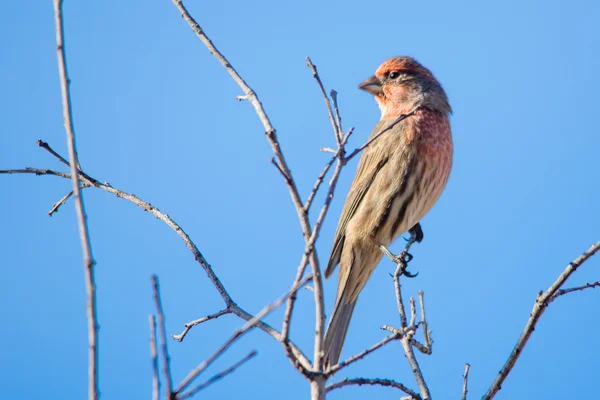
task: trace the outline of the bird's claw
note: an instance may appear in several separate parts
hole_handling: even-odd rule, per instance
[[[403,264],[404,268],[402,270],[401,275],[402,275],[408,278],[413,278],[417,276],[418,272],[414,274],[407,270],[408,263],[413,259],[413,255],[404,250],[399,254],[398,259],[398,263],[399,263]]]
[[[406,270],[402,271],[402,275],[408,278],[414,278],[418,276],[419,272],[415,273],[414,274],[409,271],[405,269]]]
[[[404,263],[407,264],[413,259],[413,255],[412,255],[405,250],[401,252],[398,258]]]

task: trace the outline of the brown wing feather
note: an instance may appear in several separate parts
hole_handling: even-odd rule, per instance
[[[331,255],[325,273],[325,277],[329,278],[339,263],[344,243],[346,226],[353,217],[361,202],[374,180],[377,174],[388,161],[388,157],[378,152],[373,151],[376,146],[372,145],[366,148],[360,159],[354,179],[344,205],[338,224],[335,235]],[[370,138],[376,135],[385,126],[389,125],[389,121],[380,121],[376,126],[371,134]]]

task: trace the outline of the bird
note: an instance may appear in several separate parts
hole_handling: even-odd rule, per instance
[[[429,70],[412,57],[398,56],[387,60],[378,67],[374,75],[362,82],[358,87],[374,96],[381,112],[381,117],[374,129],[361,156],[338,223],[329,260],[324,275],[329,279],[339,263],[338,283],[336,300],[323,342],[325,366],[332,366],[338,364],[349,325],[358,297],[383,255],[380,245],[387,248],[397,237],[415,227],[420,231],[419,221],[425,216],[437,201],[445,187],[452,167],[453,145],[449,117],[452,111],[448,98],[442,86]],[[411,116],[402,119],[402,115],[414,112]]]

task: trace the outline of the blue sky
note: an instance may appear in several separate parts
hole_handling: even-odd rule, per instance
[[[459,398],[464,362],[471,363],[470,398],[481,397],[505,361],[527,319],[537,291],[548,287],[568,263],[599,239],[598,130],[596,126],[600,38],[597,28],[600,6],[592,1],[477,2],[432,0],[426,4],[398,2],[380,4],[351,1],[188,2],[187,8],[262,98],[304,197],[329,156],[317,149],[334,145],[326,110],[303,58],[311,56],[328,88],[337,89],[344,125],[357,128],[349,148],[362,144],[380,116],[373,98],[355,87],[384,60],[395,55],[412,55],[432,70],[445,87],[452,105],[455,158],[452,177],[440,201],[424,220],[425,242],[414,247],[412,269],[421,273],[404,285],[407,296],[424,289],[435,354],[418,357],[434,397]],[[292,281],[304,246],[297,219],[282,180],[269,161],[272,154],[251,105],[234,100],[242,92],[197,39],[169,0],[81,2],[65,1],[66,40],[78,149],[83,168],[92,176],[145,199],[173,217],[190,234],[238,303],[253,312],[283,293]],[[50,219],[45,213],[70,189],[70,182],[51,177],[0,176],[0,264],[3,276],[0,293],[1,392],[8,398],[83,398],[87,392],[85,292],[74,207],[71,201]],[[147,315],[153,311],[150,274],[159,274],[169,333],[179,333],[185,322],[222,309],[222,301],[179,238],[161,222],[128,203],[98,190],[84,191],[97,273],[100,331],[100,385],[102,398],[149,398],[151,389]],[[52,4],[47,2],[7,2],[0,14],[0,39],[2,43],[0,168],[64,168],[34,143],[39,137],[66,155],[57,70]],[[600,366],[598,291],[571,294],[552,304],[497,399],[590,398]],[[257,330],[241,340],[207,373],[206,378],[256,348],[258,357],[202,394],[207,398],[307,398],[308,387],[272,339]],[[398,324],[389,262],[382,262],[360,297],[343,355],[360,351],[382,338],[381,324]],[[210,355],[242,321],[228,316],[193,329],[183,343],[169,342],[177,383],[190,369]],[[399,344],[393,344],[335,377],[386,377],[416,388]],[[323,258],[328,254],[339,213],[356,165],[355,159],[344,172],[317,249]],[[310,354],[313,325],[311,294],[307,290],[300,295],[291,337]],[[358,387],[331,392],[330,399],[399,398],[394,389]],[[571,286],[600,279],[600,259],[594,257],[566,285]],[[326,281],[326,305],[331,311],[337,281]],[[279,309],[267,321],[279,326],[282,314]]]

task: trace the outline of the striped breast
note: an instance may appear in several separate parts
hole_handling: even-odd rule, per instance
[[[416,114],[414,119],[407,119],[403,139],[402,149],[397,156],[403,159],[396,161],[397,168],[395,172],[398,183],[395,192],[389,199],[386,208],[387,220],[375,237],[381,244],[388,245],[422,219],[433,206],[440,196],[448,180],[452,164],[452,156],[453,148],[449,121],[446,115],[425,109]]]

